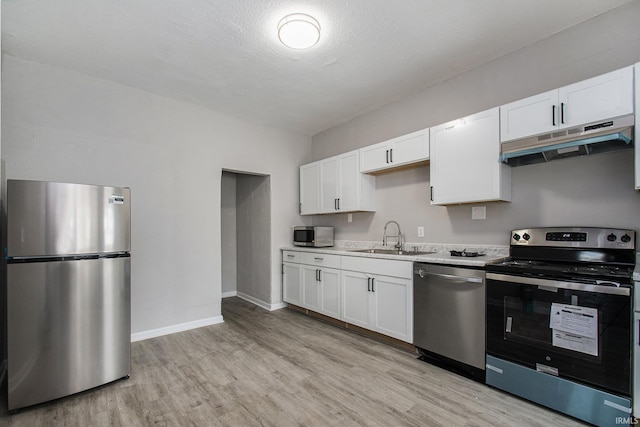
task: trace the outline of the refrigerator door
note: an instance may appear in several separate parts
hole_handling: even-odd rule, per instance
[[[106,187],[78,184],[16,180],[7,180],[8,232],[7,253],[8,257],[53,257],[65,255],[130,252],[130,189],[121,187]]]
[[[8,409],[11,410],[44,402],[95,387],[130,375],[130,257],[125,257],[43,262],[12,263],[8,265],[8,390]]]

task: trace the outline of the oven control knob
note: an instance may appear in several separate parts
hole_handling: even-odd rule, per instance
[[[625,243],[627,243],[631,241],[631,237],[627,234],[625,234],[621,237],[621,241]]]
[[[521,237],[519,234],[516,233],[512,236],[514,240],[519,241]]]
[[[528,241],[531,237],[528,233],[524,233],[522,237],[524,238],[524,240]]]
[[[612,233],[607,236],[607,240],[610,242],[613,242],[617,240],[617,236],[614,234]]]

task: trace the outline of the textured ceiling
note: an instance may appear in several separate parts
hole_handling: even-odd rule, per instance
[[[246,0],[2,0],[2,50],[11,55],[77,71],[176,99],[187,101],[255,122],[312,135],[479,66],[633,0],[308,0],[304,1]],[[276,26],[281,17],[292,12],[308,13],[319,19],[322,29],[321,39],[314,48],[298,51],[284,47],[277,39]]]

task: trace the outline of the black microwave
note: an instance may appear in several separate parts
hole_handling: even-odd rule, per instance
[[[293,226],[293,244],[296,246],[321,247],[330,247],[334,245],[334,227],[302,226]]]

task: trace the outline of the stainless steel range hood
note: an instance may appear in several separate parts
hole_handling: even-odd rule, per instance
[[[505,142],[501,144],[501,152],[500,161],[511,166],[520,166],[543,162],[570,157],[589,155],[615,151],[633,147],[632,140],[634,121],[634,116],[632,114],[600,122],[591,123],[583,126],[565,129],[546,134],[542,134],[523,139]]]

